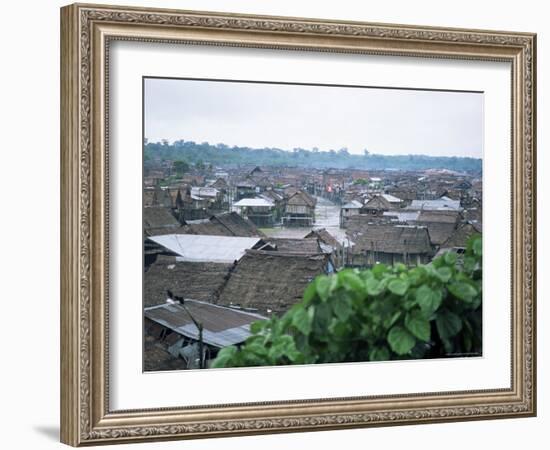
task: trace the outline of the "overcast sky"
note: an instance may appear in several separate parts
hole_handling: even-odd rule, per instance
[[[462,156],[481,157],[483,137],[483,93],[441,92],[410,90],[312,86],[188,80],[145,79],[145,137],[153,142],[165,139],[171,142],[179,139],[259,148],[274,147],[289,150],[298,147],[309,149],[317,147],[321,150],[348,148],[351,153],[361,154],[367,148],[371,153],[388,154],[421,154],[441,156]]]

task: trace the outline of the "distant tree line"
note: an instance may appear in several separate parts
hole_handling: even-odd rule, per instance
[[[144,142],[144,157],[146,161],[157,159],[166,160],[177,160],[196,165],[210,164],[217,165],[255,165],[297,167],[331,168],[344,169],[348,168],[378,170],[390,169],[403,170],[445,169],[463,172],[482,172],[482,159],[466,157],[450,157],[419,155],[384,155],[372,153],[365,150],[362,155],[352,154],[345,148],[335,150],[321,151],[317,148],[310,149],[295,148],[290,151],[277,148],[257,148],[230,146],[222,143],[214,144],[180,140],[170,143],[165,140],[161,142]]]

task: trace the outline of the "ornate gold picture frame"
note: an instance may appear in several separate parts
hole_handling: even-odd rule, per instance
[[[234,14],[167,10],[76,4],[61,8],[61,371],[61,441],[74,446],[158,440],[321,430],[361,427],[534,416],[536,412],[536,185],[536,123],[535,119],[536,57],[536,35],[528,33],[439,28],[279,17],[264,17]],[[200,406],[183,405],[170,408],[115,410],[110,406],[109,365],[109,182],[109,68],[110,46],[117,41],[229,47],[368,55],[406,56],[425,59],[508,62],[511,67],[511,223],[511,329],[510,386],[505,388],[398,394],[319,399],[246,402]]]

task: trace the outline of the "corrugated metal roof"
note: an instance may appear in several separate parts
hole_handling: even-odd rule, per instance
[[[416,221],[420,215],[420,211],[404,211],[400,210],[398,211],[387,211],[383,212],[384,217],[385,216],[395,216],[399,222],[403,222]]]
[[[149,237],[150,240],[162,246],[179,255],[177,261],[211,262],[230,263],[240,259],[244,254],[246,250],[254,247],[261,239],[257,237],[240,237],[226,236],[204,235],[180,234],[168,234],[166,235]]]
[[[347,203],[340,208],[347,209],[358,209],[362,208],[363,205],[358,201],[356,200],[352,200],[351,202]]]
[[[193,300],[185,300],[185,307],[179,304],[163,304],[143,309],[145,317],[179,334],[195,340],[199,338],[198,327],[192,322],[189,312],[198,323],[203,325],[203,343],[221,348],[243,342],[250,336],[250,324],[259,320],[263,320],[267,318],[260,315]]]
[[[203,197],[215,197],[217,196],[219,192],[217,189],[210,187],[192,187],[191,190],[191,194],[192,196]]]
[[[235,205],[233,206],[242,207],[270,207],[274,206],[273,203],[263,198],[244,198],[233,204]]]
[[[447,197],[443,197],[436,200],[413,200],[411,204],[405,209],[412,210],[461,210],[460,204],[460,200],[453,200]]]
[[[389,194],[381,194],[381,196],[389,202],[392,203],[401,203],[402,201],[401,199]]]

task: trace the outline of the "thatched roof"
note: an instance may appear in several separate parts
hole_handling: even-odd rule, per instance
[[[227,189],[229,186],[226,180],[222,178],[218,178],[215,182],[209,186],[217,189]]]
[[[387,199],[380,195],[376,195],[378,196],[375,196],[367,202],[364,206],[367,209],[371,209],[382,210],[386,211],[392,209],[393,207]]]
[[[458,227],[446,241],[442,243],[441,248],[451,248],[456,247],[465,248],[468,240],[472,235],[482,232],[481,231],[480,227],[470,223],[465,223],[458,226]]]
[[[474,221],[480,223],[482,223],[482,208],[480,207],[473,207],[464,210],[463,214],[466,221]]]
[[[233,183],[237,188],[242,188],[253,189],[257,186],[256,185],[254,182],[244,179],[246,180],[238,180]]]
[[[430,222],[447,223],[456,224],[459,218],[460,213],[458,211],[436,210],[423,210],[418,214],[417,222],[429,223]]]
[[[228,213],[218,214],[210,218],[210,221],[215,224],[218,223],[220,224],[231,232],[233,236],[248,237],[260,236],[262,233],[258,229],[254,223],[249,220],[244,218],[235,212],[230,212]]]
[[[388,193],[406,201],[411,201],[416,199],[417,197],[417,190],[413,188],[393,188],[390,190],[388,190]]]
[[[272,203],[280,202],[283,198],[283,196],[276,192],[272,190],[266,190],[260,194],[260,197],[267,199],[272,201]]]
[[[143,190],[143,206],[146,207],[150,207],[154,206],[155,193],[154,189],[147,188]]]
[[[237,264],[219,298],[218,304],[227,306],[232,305],[257,309],[259,313],[269,315],[268,309],[275,313],[280,314],[285,312],[294,304],[301,300],[306,286],[318,275],[324,273],[327,262],[327,256],[321,254],[305,255],[292,254],[276,251],[261,251],[249,250]]]
[[[186,369],[186,365],[183,359],[176,357],[169,353],[168,349],[169,343],[165,342],[159,342],[158,337],[162,327],[147,320],[147,322],[144,328],[144,342],[143,365],[143,371],[179,370]],[[177,336],[174,332],[173,336]]]
[[[454,232],[456,228],[455,223],[428,222],[424,222],[423,226],[427,227],[430,238],[431,243],[434,245],[440,245],[444,243],[448,239],[449,239]]]
[[[249,237],[263,236],[263,233],[259,231],[255,225],[249,220],[244,218],[235,212],[229,212],[215,215],[206,220],[194,222],[190,221],[183,229],[184,234],[190,234],[211,235],[226,236]]]
[[[143,224],[146,235],[157,235],[176,232],[174,231],[180,227],[180,224],[172,214],[169,208],[159,207],[147,207],[143,209]]]
[[[341,248],[340,242],[325,229],[323,228],[317,230],[313,230],[305,236],[305,239],[310,239],[317,238],[321,242],[334,248],[332,249],[337,249]]]
[[[357,214],[351,216],[347,218],[346,223],[346,227],[349,233],[354,232],[363,232],[366,227],[372,224],[389,224],[395,219],[391,216],[381,215],[382,216],[377,216],[370,214]]]
[[[276,249],[276,251],[294,254],[294,253],[301,254],[311,254],[322,253],[322,250],[317,239],[303,239],[281,238],[264,238],[263,241]]]
[[[284,195],[288,198],[292,197],[292,196],[298,192],[300,192],[300,189],[295,186],[289,186],[284,188]]]
[[[288,205],[305,206],[312,208],[314,208],[316,204],[316,200],[310,195],[303,191],[297,191],[288,198],[287,203]]]
[[[432,251],[427,228],[421,227],[383,224],[368,224],[362,229],[349,230],[347,231],[354,245],[354,251],[372,251],[395,254],[402,254],[406,253],[418,254],[429,253]]]
[[[150,206],[157,207],[171,208],[175,206],[174,205],[172,197],[169,190],[165,188],[161,188],[157,183],[153,190],[153,195],[151,199],[147,196],[145,198],[146,205],[148,205],[150,201]],[[150,192],[150,190],[146,190],[145,192]]]
[[[195,262],[176,262],[176,257],[159,256],[144,275],[144,306],[151,306],[165,303],[167,297],[166,290],[170,290],[176,295],[197,300],[210,301],[215,301],[226,281],[234,264]]]
[[[416,223],[427,227],[430,237],[430,239],[433,245],[441,245],[454,233],[460,214],[458,211],[449,211],[429,210],[427,211],[421,211],[416,221]]]
[[[188,221],[186,225],[181,230],[183,234],[207,235],[228,236],[233,236],[232,232],[220,224],[218,223],[213,223],[208,220],[198,220],[196,221]]]

